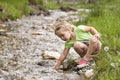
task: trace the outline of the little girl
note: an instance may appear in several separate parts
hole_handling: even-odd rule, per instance
[[[65,47],[55,67],[56,71],[57,69],[58,71],[61,64],[67,55],[69,51],[69,50],[72,46],[76,52],[80,55],[81,59],[78,63],[79,66],[83,66],[89,64],[91,60],[90,59],[91,57],[90,56],[91,54],[95,54],[99,52],[101,47],[100,36],[100,35],[96,29],[95,28],[83,25],[78,25],[80,26],[76,27],[73,25],[69,23],[65,22],[60,22],[57,26],[56,25],[55,34],[64,41],[66,41],[65,43]]]

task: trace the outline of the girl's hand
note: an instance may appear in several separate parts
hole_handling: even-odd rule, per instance
[[[54,69],[58,71],[59,69],[58,65],[57,67],[56,65]]]
[[[100,39],[100,34],[98,33],[93,36],[96,37],[98,39]]]
[[[90,38],[90,42],[92,43],[96,43],[99,39],[94,36]]]

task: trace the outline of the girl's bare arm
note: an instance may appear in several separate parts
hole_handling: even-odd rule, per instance
[[[69,48],[64,48],[64,50],[61,55],[60,58],[59,58],[57,63],[55,67],[56,70],[59,70],[59,68],[63,61],[67,55],[69,50]]]
[[[89,32],[93,35],[95,35],[93,36],[97,38],[100,39],[100,35],[98,31],[93,27],[86,26],[85,29],[85,31]]]

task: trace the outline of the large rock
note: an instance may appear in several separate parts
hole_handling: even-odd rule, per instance
[[[42,57],[45,59],[59,59],[60,55],[58,52],[52,51],[45,51],[42,53]]]

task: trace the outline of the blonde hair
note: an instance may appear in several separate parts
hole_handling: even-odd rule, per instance
[[[57,24],[55,27],[55,33],[57,36],[57,31],[58,31],[62,28],[65,30],[69,30],[74,31],[75,26],[65,21],[62,21],[58,23]]]

